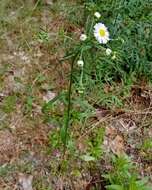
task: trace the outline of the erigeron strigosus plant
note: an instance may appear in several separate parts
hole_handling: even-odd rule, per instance
[[[72,86],[73,78],[75,67],[78,67],[79,69],[80,74],[78,88],[77,87],[77,92],[82,96],[85,91],[85,86],[83,83],[84,77],[89,63],[87,62],[86,58],[86,54],[90,54],[90,56],[93,52],[95,54],[94,59],[96,59],[96,51],[101,51],[101,57],[104,53],[104,56],[106,56],[110,59],[115,59],[115,52],[112,51],[109,45],[106,45],[113,39],[110,39],[110,35],[107,27],[102,23],[101,19],[101,15],[99,12],[95,12],[93,18],[92,18],[89,23],[87,19],[85,29],[86,27],[86,31],[80,35],[79,40],[79,42],[74,48],[64,59],[71,59],[70,79],[69,84],[68,95],[67,100],[68,98],[68,104],[66,112],[66,117],[65,122],[61,129],[61,138],[64,145],[64,149],[65,151],[67,146],[68,140],[68,135],[69,137],[68,130],[70,125],[71,111],[71,102]]]

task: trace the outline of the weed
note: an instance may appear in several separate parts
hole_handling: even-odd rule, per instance
[[[4,99],[2,104],[2,108],[5,113],[10,113],[14,111],[15,110],[16,100],[17,102],[17,98],[14,94],[13,96],[9,96]]]
[[[143,150],[150,150],[152,147],[152,139],[146,139],[143,143],[141,147]]]
[[[103,176],[110,182],[110,183],[111,184],[106,186],[108,190],[140,190],[138,189],[146,190],[150,190],[150,187],[146,186],[147,180],[148,179],[144,179],[140,180],[138,179],[138,175],[135,169],[135,168],[129,158],[125,156],[120,156],[122,157],[113,157],[113,161],[112,159],[113,165],[113,171],[112,171],[106,175]]]
[[[101,158],[103,153],[102,148],[102,146],[104,138],[104,128],[101,128],[99,129],[92,134],[91,135],[88,142],[88,150],[89,154],[97,160]]]
[[[6,164],[1,166],[0,167],[0,177],[4,177],[3,178],[7,176],[11,171],[12,173],[12,166]]]

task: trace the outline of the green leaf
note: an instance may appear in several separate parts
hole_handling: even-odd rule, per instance
[[[84,161],[88,162],[91,161],[95,161],[96,160],[95,157],[88,155],[82,155],[80,158]]]
[[[47,113],[50,108],[51,108],[52,104],[62,97],[63,93],[61,93],[55,97],[51,100],[43,105],[42,110],[43,113]]]
[[[105,187],[109,190],[124,190],[124,188],[120,185],[109,185]]]

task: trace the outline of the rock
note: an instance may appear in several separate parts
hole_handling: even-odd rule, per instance
[[[20,190],[33,190],[32,186],[33,176],[32,175],[28,175],[21,173],[19,175],[19,184]]]

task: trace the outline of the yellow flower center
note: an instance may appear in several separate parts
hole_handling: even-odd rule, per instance
[[[100,36],[103,37],[105,36],[106,32],[104,29],[100,29],[99,32]]]

